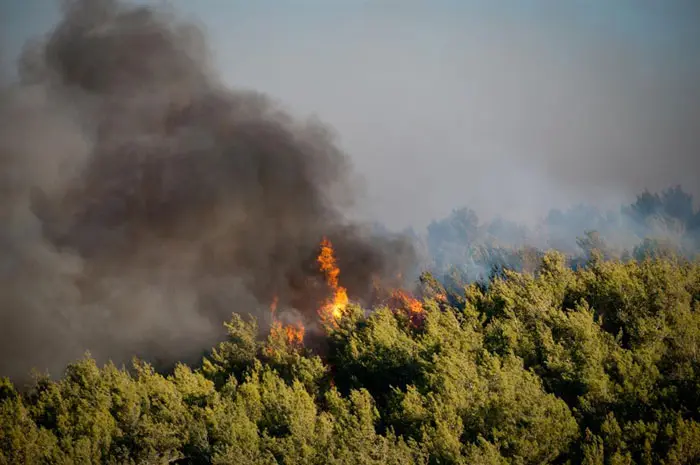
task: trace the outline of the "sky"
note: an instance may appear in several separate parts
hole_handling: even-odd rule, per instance
[[[561,208],[584,201],[610,208],[631,200],[644,189],[658,190],[678,184],[700,197],[700,8],[700,2],[689,0],[555,0],[462,0],[405,1],[237,0],[170,0],[177,12],[198,22],[209,39],[211,49],[223,79],[230,85],[266,92],[299,117],[315,116],[333,127],[341,147],[351,156],[358,178],[358,206],[349,214],[380,221],[392,228],[421,227],[459,207],[469,206],[485,219],[497,215],[530,223],[554,207]],[[53,0],[0,0],[0,51],[4,79],[12,79],[11,66],[25,40],[48,32],[60,16]]]

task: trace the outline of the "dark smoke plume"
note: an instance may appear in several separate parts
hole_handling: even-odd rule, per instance
[[[134,355],[164,363],[196,357],[222,335],[223,323],[234,312],[265,312],[274,295],[279,297],[281,308],[295,309],[303,320],[314,321],[318,300],[327,293],[314,260],[322,236],[328,236],[337,247],[342,282],[357,299],[371,294],[373,278],[391,278],[413,262],[413,249],[399,238],[378,237],[344,220],[341,209],[352,200],[348,158],[335,146],[332,133],[318,122],[298,122],[263,95],[233,91],[223,86],[212,68],[201,31],[163,11],[106,0],[66,1],[63,19],[45,39],[28,47],[19,62],[20,80],[2,89],[0,113],[1,258],[0,311],[0,376],[23,377],[32,367],[56,371],[88,349],[96,358],[124,362]]]

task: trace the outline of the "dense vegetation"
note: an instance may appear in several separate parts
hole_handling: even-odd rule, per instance
[[[352,305],[337,330],[330,332],[316,351],[289,342],[280,331],[261,339],[255,322],[235,315],[228,325],[230,338],[211,351],[196,370],[180,364],[168,375],[159,374],[141,360],[129,369],[98,365],[89,356],[69,367],[60,381],[39,377],[34,385],[20,393],[7,379],[0,384],[0,463],[222,463],[505,464],[581,463],[588,464],[684,464],[700,462],[700,265],[674,256],[623,261],[606,259],[594,252],[588,264],[574,270],[560,252],[548,252],[532,273],[504,271],[488,284],[466,284],[459,293],[447,292],[428,274],[421,277],[424,312],[421,318],[409,318],[406,312],[381,307],[368,314]]]

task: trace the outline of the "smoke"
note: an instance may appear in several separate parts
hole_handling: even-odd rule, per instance
[[[487,284],[492,277],[505,269],[533,272],[538,268],[545,250],[555,249],[566,254],[572,267],[583,265],[597,253],[608,259],[628,260],[662,256],[689,259],[700,257],[700,210],[694,208],[692,196],[678,185],[658,193],[644,191],[638,194],[635,202],[621,206],[616,210],[605,211],[593,205],[578,204],[565,210],[552,209],[547,216],[533,227],[500,218],[482,221],[473,210],[466,208],[456,209],[448,216],[430,224],[425,235],[417,237],[417,242],[429,259],[427,267],[444,281],[458,284],[476,281]]]
[[[232,7],[228,10],[237,27],[228,27],[229,16],[220,21],[218,54],[228,73],[240,82],[270,91],[295,107],[317,112],[336,127],[358,170],[366,175],[368,188],[361,213],[398,229],[408,225],[421,229],[456,206],[469,205],[483,218],[499,215],[532,225],[553,207],[563,209],[580,202],[613,209],[647,188],[656,192],[679,183],[698,198],[700,161],[700,2],[683,0],[670,2],[623,0],[496,2],[479,0],[464,2],[402,2],[401,11],[384,2],[346,2],[341,10],[334,2],[303,9],[280,2],[265,2],[255,9]],[[207,7],[190,7],[199,15],[208,15]],[[219,9],[205,20],[216,26]]]
[[[23,377],[32,367],[57,371],[88,348],[97,359],[124,362],[135,354],[161,364],[196,357],[222,335],[223,323],[233,311],[264,314],[274,295],[279,297],[280,308],[295,308],[301,318],[314,319],[317,303],[326,292],[314,260],[321,238],[327,235],[336,246],[342,283],[354,298],[370,296],[373,278],[388,278],[413,264],[413,250],[406,240],[388,235],[376,236],[367,228],[347,222],[342,213],[352,202],[351,163],[335,143],[332,131],[317,121],[297,121],[264,95],[227,89],[218,78],[202,31],[164,10],[126,5],[112,0],[76,0],[65,2],[62,21],[44,40],[28,46],[19,61],[19,81],[3,87],[0,97],[0,184],[1,188],[0,263],[0,375]]]

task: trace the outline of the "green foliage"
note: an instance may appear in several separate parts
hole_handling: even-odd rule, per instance
[[[129,370],[108,364],[100,368],[89,355],[68,367],[60,381],[38,376],[32,388],[20,393],[7,379],[0,379],[0,464],[33,463],[67,463],[149,464],[153,463],[230,464],[566,464],[692,464],[700,461],[700,265],[684,261],[674,254],[645,254],[642,261],[607,260],[591,235],[580,243],[592,252],[586,266],[573,271],[561,253],[550,252],[541,257],[537,267],[522,273],[504,270],[486,286],[453,282],[446,288],[428,273],[420,277],[425,317],[417,323],[383,306],[367,316],[354,305],[338,328],[323,337],[323,357],[307,348],[292,346],[279,332],[260,339],[256,322],[235,315],[227,325],[230,338],[217,346],[196,370],[180,363],[166,376],[138,359]]]

